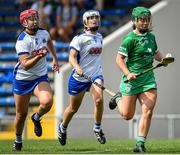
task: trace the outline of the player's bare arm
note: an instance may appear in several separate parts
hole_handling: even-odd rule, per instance
[[[55,58],[57,61],[56,52],[56,51],[54,47],[53,43],[51,39],[49,39],[47,44],[48,50],[51,54],[54,60]]]
[[[59,67],[58,60],[56,55],[56,51],[54,47],[53,43],[51,39],[49,39],[48,42],[47,47],[48,45],[48,51],[51,53],[52,57],[52,69],[55,73],[57,71],[59,74]]]
[[[38,54],[36,55],[32,55],[24,54],[19,56],[19,60],[21,64],[21,66],[22,66],[24,70],[28,70],[34,66],[43,56],[43,55]]]
[[[161,52],[160,51],[156,51],[158,52],[155,54],[155,60],[159,61],[160,62],[163,58],[163,56]]]
[[[75,49],[71,49],[70,51],[69,62],[73,67],[76,71],[79,76],[80,74],[80,77],[83,73],[83,72],[78,63],[77,62],[76,58],[77,58],[78,53]]]

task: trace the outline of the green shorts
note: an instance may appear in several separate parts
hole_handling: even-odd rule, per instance
[[[148,72],[150,73],[145,73],[145,74],[140,76],[133,80],[128,82],[128,83],[123,82],[127,79],[125,75],[122,76],[120,86],[120,92],[125,96],[129,96],[141,93],[149,90],[150,89],[157,89],[157,84],[155,80],[154,73],[152,72]]]

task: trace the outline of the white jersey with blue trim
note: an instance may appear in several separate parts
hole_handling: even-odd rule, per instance
[[[85,74],[90,77],[92,78],[102,75],[101,58],[102,49],[103,39],[102,35],[99,33],[93,34],[86,32],[84,32],[74,37],[70,44],[70,49],[73,48],[78,52],[77,59],[77,61],[84,73]],[[74,71],[73,77],[77,80],[82,82],[86,82],[87,80],[82,77],[81,77],[75,72]]]
[[[43,47],[47,47],[47,44],[50,36],[48,32],[49,31],[47,31],[43,29],[39,29],[36,34],[37,35],[30,35],[24,31],[20,34],[17,40],[15,48],[18,55],[18,56],[22,54],[27,54],[32,55],[34,51],[36,51]],[[18,63],[17,63],[14,69],[14,78],[18,80],[31,80],[36,79],[39,77],[47,74],[47,62],[46,57],[43,57],[31,68],[27,70],[27,71],[23,69],[19,61]]]

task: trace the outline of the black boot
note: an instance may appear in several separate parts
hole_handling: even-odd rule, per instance
[[[109,107],[111,110],[115,109],[117,105],[116,100],[117,98],[121,98],[122,96],[123,95],[119,92],[115,94],[111,99],[109,103]]]

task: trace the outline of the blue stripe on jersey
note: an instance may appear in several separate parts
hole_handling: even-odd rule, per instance
[[[19,35],[18,39],[19,41],[25,39],[23,38],[27,35],[25,34],[27,33],[23,32]]]
[[[69,49],[73,49],[79,53],[80,51],[75,48],[76,47],[70,46]]]
[[[47,29],[41,28],[37,29],[40,30],[45,30]]]
[[[14,69],[13,74],[14,74],[13,76],[15,79],[17,72],[17,71],[20,65],[20,62],[18,62]]]
[[[19,53],[18,54],[18,55],[29,54],[29,52],[21,52]]]

